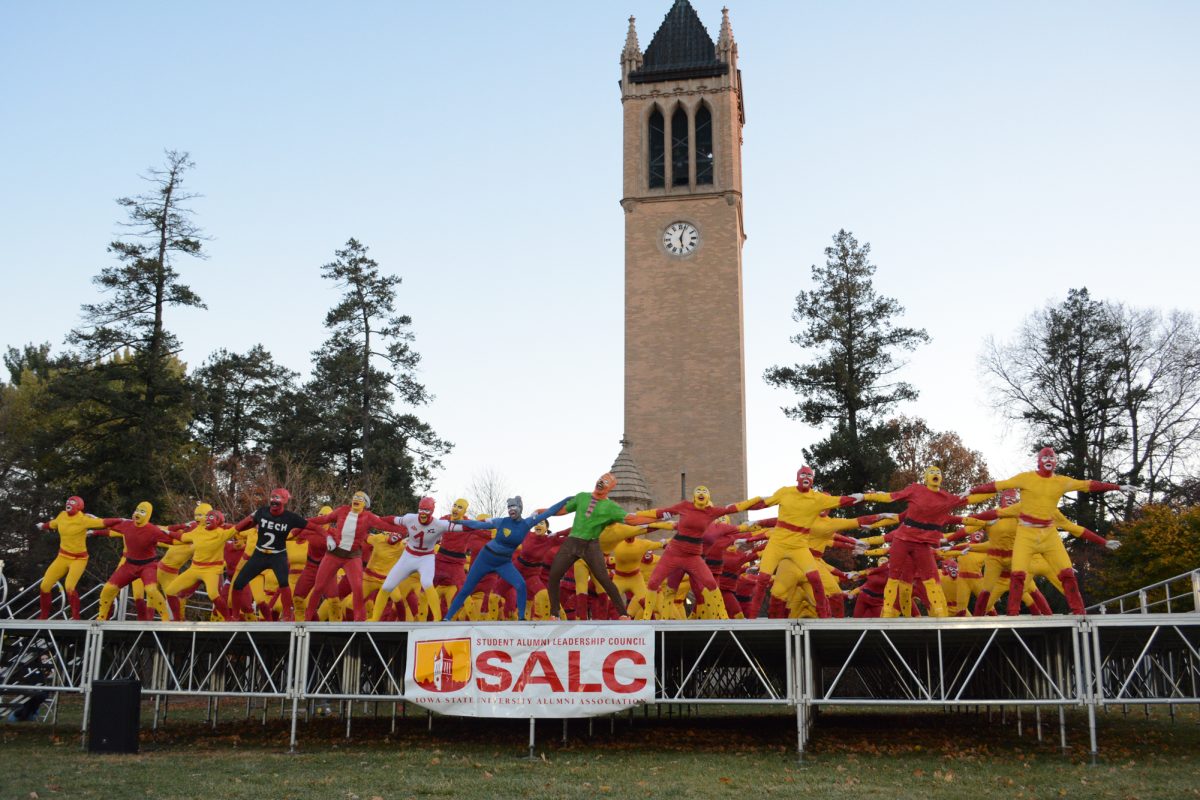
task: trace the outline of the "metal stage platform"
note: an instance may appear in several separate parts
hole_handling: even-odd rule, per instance
[[[655,705],[769,704],[796,710],[798,753],[805,754],[816,709],[840,706],[948,709],[985,706],[1033,712],[1040,739],[1043,713],[1057,712],[1061,744],[1066,749],[1065,709],[1087,710],[1091,755],[1098,753],[1096,713],[1109,706],[1200,704],[1200,613],[1068,617],[766,620],[726,622],[652,622],[656,638]],[[41,691],[82,697],[85,736],[92,681],[135,677],[155,703],[154,725],[159,724],[159,708],[174,696],[208,698],[214,725],[221,700],[253,701],[260,698],[264,720],[270,703],[291,720],[293,747],[297,740],[297,722],[317,704],[343,702],[348,736],[354,701],[403,702],[407,632],[430,623],[165,623],[4,620],[0,622],[0,695]],[[45,664],[36,683],[22,683],[18,666],[36,658]]]

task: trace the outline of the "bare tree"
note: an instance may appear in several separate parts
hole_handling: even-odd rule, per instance
[[[512,491],[505,478],[498,470],[490,466],[475,472],[466,493],[472,515],[485,514],[489,517],[496,517],[505,514],[507,497],[512,496]]]

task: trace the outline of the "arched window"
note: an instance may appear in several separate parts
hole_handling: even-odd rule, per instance
[[[707,105],[703,103],[698,108],[695,118],[696,156],[696,181],[698,185],[713,184],[714,162],[712,127],[712,115]]]
[[[649,142],[649,171],[648,176],[650,188],[665,188],[665,128],[664,117],[661,111],[656,107],[650,115],[648,126]]]
[[[688,117],[681,105],[673,114],[671,125],[672,155],[672,186],[686,186],[689,182],[689,150]]]

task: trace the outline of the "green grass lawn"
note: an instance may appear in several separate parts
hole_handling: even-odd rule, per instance
[[[529,723],[435,717],[430,733],[423,712],[399,719],[393,734],[389,717],[356,716],[349,741],[341,718],[323,718],[300,724],[300,753],[288,755],[288,728],[273,705],[267,724],[244,718],[245,704],[225,703],[216,729],[204,724],[205,703],[173,704],[168,721],[156,732],[143,730],[139,756],[97,756],[80,750],[77,707],[65,702],[57,724],[0,724],[0,798],[213,798],[217,800],[303,798],[354,800],[437,797],[472,798],[748,798],[752,797],[969,799],[982,797],[1027,798],[1200,798],[1200,718],[1194,709],[1182,710],[1173,724],[1160,709],[1148,721],[1137,708],[1126,719],[1118,710],[1100,717],[1101,764],[1089,765],[1085,716],[1069,715],[1069,753],[1059,751],[1056,713],[1047,714],[1042,744],[1031,731],[1032,711],[1025,709],[1025,736],[1018,738],[1012,716],[1004,726],[997,715],[989,726],[984,715],[830,710],[819,717],[806,761],[796,761],[795,716],[778,710],[748,711],[726,707],[705,709],[703,715],[617,718],[612,732],[608,718],[595,720],[591,738],[586,720],[572,721],[566,745],[559,720],[538,723],[538,761],[524,761]],[[153,712],[147,704],[142,721],[147,729]]]

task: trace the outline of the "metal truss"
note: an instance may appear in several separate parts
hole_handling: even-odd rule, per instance
[[[1040,739],[1042,710],[1058,710],[1062,747],[1066,746],[1065,708],[1087,707],[1092,754],[1097,754],[1096,711],[1113,705],[1200,704],[1200,613],[1045,618],[871,619],[656,622],[655,705],[772,704],[796,707],[798,752],[804,756],[817,707],[843,706],[952,708],[978,705],[1014,709],[1019,721],[1022,707],[1034,709]],[[354,702],[403,703],[408,634],[425,623],[169,623],[0,620],[0,701],[38,692],[82,694],[85,732],[94,680],[136,678],[155,703],[154,725],[158,725],[160,704],[177,695],[208,698],[213,725],[221,699],[245,699],[247,717],[254,702],[278,701],[282,717],[290,712],[294,747],[299,716],[310,716],[316,704],[340,703],[348,731]]]

